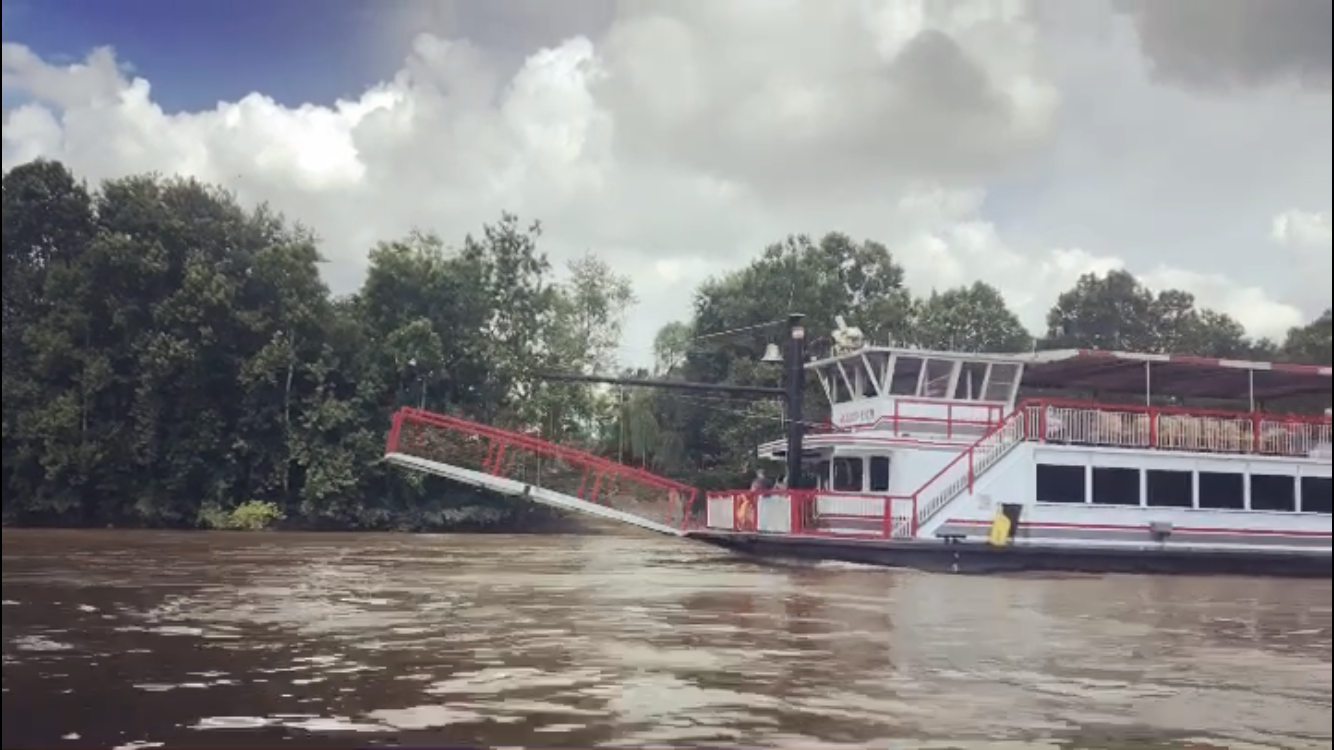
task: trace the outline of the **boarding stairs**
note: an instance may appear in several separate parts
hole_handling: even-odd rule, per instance
[[[1021,407],[1010,414],[996,427],[963,451],[918,489],[912,496],[916,510],[915,518],[897,522],[893,532],[893,538],[912,538],[954,500],[965,492],[971,492],[982,475],[995,466],[1016,447],[1029,438],[1028,424],[1033,411],[1041,407]]]
[[[664,534],[683,536],[691,529],[696,490],[684,484],[591,453],[550,442],[529,434],[506,430],[461,418],[408,407],[395,413],[386,446],[385,461],[502,494],[521,497],[553,507],[621,522]]]

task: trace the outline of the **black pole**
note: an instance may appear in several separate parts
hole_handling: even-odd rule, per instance
[[[804,429],[803,409],[805,342],[804,315],[794,313],[789,316],[789,341],[786,350],[786,363],[787,371],[785,379],[787,414],[787,434],[786,467],[788,487],[792,489],[800,489],[803,483],[802,464]]]

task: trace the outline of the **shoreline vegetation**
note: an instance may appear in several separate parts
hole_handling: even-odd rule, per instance
[[[773,402],[540,381],[537,371],[563,370],[772,386],[778,375],[757,360],[771,339],[765,330],[702,340],[698,335],[750,326],[800,309],[814,330],[830,329],[840,313],[873,339],[958,351],[1090,347],[1330,364],[1330,311],[1278,341],[1251,338],[1234,318],[1199,306],[1184,290],[1148,290],[1125,271],[1085,276],[1056,298],[1041,336],[1026,331],[997,289],[982,283],[914,297],[889,247],[836,234],[787,237],[764,249],[749,264],[699,285],[689,319],[664,326],[652,344],[652,366],[625,372],[616,362],[623,320],[636,302],[631,282],[592,252],[557,270],[541,250],[541,226],[507,214],[456,241],[419,231],[369,247],[364,282],[350,295],[332,295],[320,274],[328,265],[316,234],[264,206],[249,210],[217,186],[148,174],[87,185],[58,162],[37,161],[14,168],[3,177],[3,524],[7,526],[443,531],[561,531],[580,524],[543,507],[395,469],[380,461],[391,412],[406,404],[526,430],[708,489],[739,485],[754,467],[754,446],[778,433],[781,407]],[[1290,404],[1293,410],[1325,409],[1327,400]],[[809,419],[820,419],[821,401],[811,395]]]

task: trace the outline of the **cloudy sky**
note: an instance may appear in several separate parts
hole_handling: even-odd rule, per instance
[[[644,360],[655,328],[685,314],[698,281],[748,262],[764,245],[789,233],[839,231],[888,243],[919,293],[981,279],[999,286],[1034,330],[1057,293],[1086,271],[1126,267],[1153,286],[1182,286],[1260,334],[1277,335],[1331,304],[1331,5],[1328,0],[509,0],[233,0],[227,4],[162,0],[3,0],[4,169],[40,156],[61,159],[92,180],[155,169],[223,183],[246,201],[265,200],[318,230],[326,242],[327,278],[337,292],[356,287],[372,243],[420,226],[457,239],[507,210],[544,221],[547,250],[558,263],[592,249],[634,278],[640,300],[627,329],[626,357]]]

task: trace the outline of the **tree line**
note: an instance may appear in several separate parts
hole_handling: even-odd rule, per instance
[[[380,460],[391,412],[407,404],[529,430],[706,487],[731,485],[751,466],[755,444],[777,436],[778,404],[642,389],[596,388],[541,380],[541,371],[615,371],[623,319],[635,302],[631,282],[590,253],[558,274],[540,248],[541,228],[506,213],[455,244],[419,231],[371,248],[366,279],[355,294],[334,297],[321,279],[320,243],[313,233],[263,206],[247,210],[221,189],[191,180],[146,175],[110,180],[92,190],[60,163],[37,160],[3,175],[3,517],[6,524],[183,527],[224,525],[259,506],[301,527],[359,529],[511,528],[554,520],[533,506],[385,466]],[[1240,324],[1178,290],[1150,291],[1125,272],[1086,276],[1057,299],[1042,337],[1034,341],[996,289],[981,283],[914,298],[889,248],[834,233],[818,239],[795,235],[769,247],[750,265],[700,285],[689,319],[663,327],[653,343],[655,365],[635,374],[709,382],[774,384],[778,374],[758,357],[774,338],[763,330],[707,337],[804,311],[812,331],[829,330],[840,313],[878,341],[910,342],[926,348],[1011,351],[1046,346],[1077,346],[1330,362],[1330,312],[1277,342],[1249,339]],[[819,418],[820,400],[810,399],[811,418]]]

